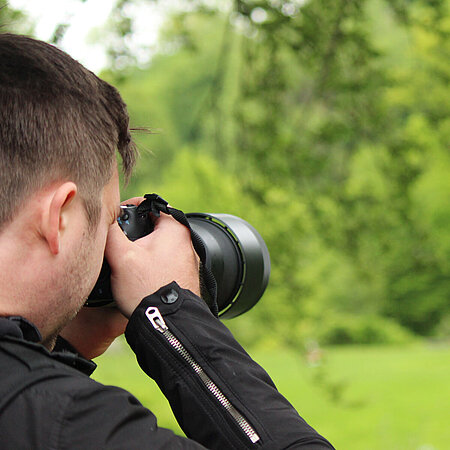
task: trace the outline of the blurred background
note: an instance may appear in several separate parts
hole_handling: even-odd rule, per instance
[[[129,107],[132,127],[151,127],[152,133],[135,134],[142,155],[133,180],[122,194],[123,198],[156,191],[183,211],[225,212],[243,217],[259,230],[271,251],[272,271],[269,286],[261,301],[248,313],[226,323],[251,355],[267,369],[278,386],[306,420],[340,449],[409,449],[432,450],[449,448],[450,298],[450,99],[450,2],[446,0],[260,0],[210,1],[92,0],[11,0],[0,9],[1,30],[32,35],[59,46],[119,89]],[[125,342],[121,340],[97,361],[96,379],[128,389],[158,416],[160,424],[181,433],[157,387],[142,374]]]

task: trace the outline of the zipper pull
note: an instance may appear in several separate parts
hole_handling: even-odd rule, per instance
[[[148,307],[145,313],[148,319],[152,325],[155,329],[162,333],[167,330],[168,330],[168,328],[158,308],[156,307]]]

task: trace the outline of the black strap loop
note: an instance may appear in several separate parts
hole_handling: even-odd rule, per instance
[[[188,228],[190,232],[193,245],[195,250],[201,261],[200,268],[200,281],[201,295],[214,315],[218,318],[217,291],[217,284],[214,276],[211,270],[207,267],[206,260],[207,255],[206,248],[203,241],[198,234],[191,227],[185,214],[180,210],[169,206],[167,201],[158,195],[154,193],[144,195],[145,200],[138,206],[137,211],[140,215],[150,213],[156,217],[160,217],[160,212],[170,215],[180,223]]]

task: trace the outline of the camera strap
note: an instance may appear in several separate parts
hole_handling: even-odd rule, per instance
[[[201,296],[207,304],[214,315],[218,318],[217,289],[217,284],[214,276],[212,272],[207,266],[207,259],[206,249],[203,241],[198,234],[191,227],[185,214],[180,210],[169,206],[167,201],[158,195],[154,193],[144,195],[145,200],[137,207],[138,214],[146,214],[150,213],[156,217],[159,217],[161,212],[170,215],[181,224],[185,226],[189,229],[194,248],[201,261],[200,268],[200,282]]]

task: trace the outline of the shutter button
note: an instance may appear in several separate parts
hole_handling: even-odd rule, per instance
[[[179,296],[177,292],[173,289],[170,289],[160,296],[162,302],[166,304],[171,304],[177,301],[177,300]]]

